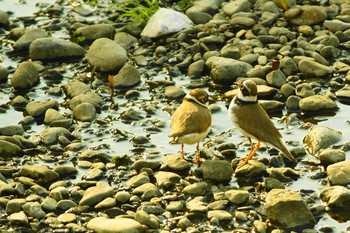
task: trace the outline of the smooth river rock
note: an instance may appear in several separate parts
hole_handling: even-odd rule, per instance
[[[90,220],[87,225],[87,228],[95,232],[102,233],[126,233],[124,232],[133,233],[143,233],[144,231],[142,225],[138,222],[132,219],[126,218],[121,218],[109,219],[105,217],[97,217]]]
[[[114,41],[110,39],[106,38],[99,38],[92,43],[88,51],[86,56],[87,60],[92,67],[104,72],[114,72],[120,70],[124,65],[128,59],[126,50],[120,45]]]
[[[313,228],[316,222],[310,210],[300,195],[296,192],[291,190],[279,189],[273,189],[267,194],[265,208],[267,216],[271,221],[279,225],[288,231],[292,230],[297,231],[301,231],[307,228]]]
[[[11,84],[14,89],[27,89],[31,87],[37,82],[39,81],[39,73],[36,67],[33,62],[29,61],[25,61],[20,64],[17,68],[11,79]]]
[[[348,160],[340,162],[327,166],[327,172],[328,178],[331,184],[334,185],[346,185],[350,183],[350,161]]]

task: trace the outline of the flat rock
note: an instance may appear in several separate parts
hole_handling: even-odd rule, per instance
[[[99,182],[94,186],[89,188],[85,191],[83,196],[79,203],[80,206],[86,205],[91,206],[95,205],[101,201],[108,197],[112,197],[114,193],[113,188],[107,184],[100,182]]]
[[[48,183],[56,180],[59,178],[59,174],[53,171],[47,167],[46,166],[38,165],[25,165],[23,166],[22,166],[19,172],[19,174],[22,176],[26,176],[35,179],[37,182],[42,183]]]
[[[85,92],[87,93],[82,93],[75,96],[70,100],[69,105],[70,109],[72,109],[72,110],[78,105],[81,103],[89,103],[93,105],[96,109],[101,109],[102,106],[104,102],[103,100],[97,93],[93,92]]]
[[[318,78],[327,76],[328,75],[332,74],[333,70],[332,68],[317,62],[312,60],[307,59],[303,59],[298,63],[298,67],[301,72],[308,77]]]
[[[132,219],[126,218],[118,218],[110,219],[103,217],[98,217],[91,219],[87,224],[87,228],[95,232],[106,233],[126,233],[124,232],[133,233],[143,233],[144,231],[142,225],[138,222]]]
[[[75,35],[78,36],[80,36],[84,38],[84,40],[91,41],[101,38],[105,37],[106,38],[111,38],[114,33],[114,29],[115,30],[112,24],[93,24],[95,25],[91,25],[80,27],[75,31]]]
[[[45,114],[46,111],[51,108],[56,109],[58,109],[59,105],[59,103],[55,100],[50,100],[42,102],[36,101],[29,102],[26,106],[26,110],[30,116],[37,117],[41,115]]]
[[[299,5],[293,7],[289,9],[284,13],[284,18],[285,16],[286,20],[294,24],[299,25],[313,25],[322,22],[327,19],[327,13],[324,7],[320,6],[315,6],[305,5],[299,6]]]
[[[86,51],[83,47],[70,41],[58,38],[50,37],[40,38],[36,39],[30,44],[29,51],[29,57],[34,60],[51,60],[62,59],[82,57],[85,55]]]
[[[313,95],[301,99],[299,103],[299,106],[302,111],[306,112],[325,111],[335,110],[337,109],[337,105],[336,102],[327,96],[323,95]]]
[[[202,163],[200,167],[196,169],[196,173],[197,172],[201,174],[205,180],[211,180],[219,182],[225,182],[230,181],[232,177],[233,171],[232,165],[228,161],[222,160],[207,160]]]
[[[6,140],[0,140],[0,156],[3,157],[10,157],[14,156],[19,155],[22,150],[19,146],[13,143],[5,141]]]

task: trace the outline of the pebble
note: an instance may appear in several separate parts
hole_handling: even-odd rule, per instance
[[[29,61],[25,61],[25,62],[20,63],[15,72],[12,76],[11,79],[11,84],[14,89],[27,89],[32,87],[35,83],[39,81],[39,73],[33,62]]]
[[[110,39],[106,38],[99,38],[94,41],[90,46],[87,52],[86,56],[87,60],[92,67],[96,67],[96,69],[105,72],[113,72],[120,70],[124,66],[127,61],[127,53],[125,49],[114,41]]]
[[[74,107],[73,112],[73,114],[74,118],[80,121],[86,121],[90,122],[94,120],[96,117],[96,109],[94,105],[90,103],[86,102],[82,103],[81,103]]]
[[[347,185],[350,181],[349,175],[350,173],[350,162],[346,160],[347,161],[343,161],[332,164],[327,167],[327,172],[328,178],[331,184],[334,185]]]
[[[265,208],[268,218],[284,226],[285,229],[300,229],[313,228],[316,222],[310,210],[299,194],[294,191],[290,190],[280,189],[273,189],[267,194],[266,199],[266,203]],[[287,207],[293,204],[293,209]]]
[[[33,60],[49,60],[69,58],[83,57],[86,52],[84,48],[79,45],[72,42],[71,41],[53,37],[46,37],[44,38],[38,38],[33,41],[29,47],[29,57]],[[51,48],[55,48],[54,50]]]

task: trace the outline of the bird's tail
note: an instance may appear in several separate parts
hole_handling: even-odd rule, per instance
[[[276,145],[273,145],[278,149],[290,160],[294,162],[298,162],[297,161],[295,158],[288,149],[285,144],[283,140],[281,138]]]

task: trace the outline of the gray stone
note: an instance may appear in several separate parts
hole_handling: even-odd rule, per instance
[[[48,37],[49,35],[44,29],[38,28],[33,28],[27,27],[29,28],[26,28],[23,35],[14,43],[13,47],[18,50],[28,50],[30,45],[35,39],[40,38]]]
[[[312,228],[315,226],[316,222],[311,212],[306,204],[300,195],[294,191],[290,190],[280,189],[272,189],[267,195],[265,201],[266,201],[265,208],[268,219],[286,229],[287,230],[302,231],[303,229]],[[289,207],[293,206],[293,208]]]
[[[21,212],[13,213],[9,216],[8,217],[9,220],[11,224],[15,225],[16,226],[23,226],[28,225],[29,222],[27,217],[25,213],[23,211],[19,211]]]
[[[58,112],[57,110],[50,108],[45,112],[44,123],[49,125],[53,122],[59,120],[65,119],[63,115]]]
[[[163,165],[173,171],[186,171],[190,170],[191,166],[187,161],[183,159],[179,156],[175,154],[171,154],[166,156],[163,161]]]
[[[138,222],[132,219],[126,218],[118,218],[110,219],[103,217],[95,217],[97,218],[92,218],[87,224],[87,228],[95,232],[106,233],[126,233],[124,232],[133,233],[143,233],[144,231],[142,225]]]
[[[78,95],[83,94],[89,92],[91,92],[91,88],[86,84],[82,82],[76,80],[76,81],[71,82],[66,84],[63,84],[62,87],[64,91],[67,96],[67,97],[72,98]]]
[[[125,49],[127,50],[138,43],[138,39],[132,35],[125,32],[117,32],[114,37],[114,41],[115,41],[119,44]]]
[[[85,92],[87,93],[82,93],[75,96],[70,100],[69,105],[70,109],[72,109],[72,111],[75,107],[81,103],[89,103],[93,105],[97,109],[101,109],[101,108],[103,104],[104,103],[102,98],[97,93],[93,92]]]
[[[114,41],[110,39],[106,38],[101,38],[94,41],[89,48],[86,57],[90,65],[96,69],[105,72],[119,71],[125,64],[127,60],[127,53],[125,49]]]
[[[229,16],[231,16],[236,13],[239,12],[249,12],[251,9],[251,4],[249,1],[245,0],[238,0],[236,1],[232,1],[225,4],[222,8],[223,12]]]
[[[42,209],[40,204],[38,203],[40,202],[27,202],[22,206],[23,210],[26,215],[34,218],[40,220],[40,219],[44,219],[46,214]]]
[[[9,184],[4,182],[5,181],[0,180],[0,195],[3,196],[14,194],[16,194],[16,190]]]
[[[126,186],[131,187],[136,187],[146,183],[149,183],[150,181],[148,174],[145,172],[143,172],[139,174],[130,178],[126,183]]]
[[[33,62],[29,61],[25,61],[25,62],[20,63],[16,70],[11,79],[11,84],[14,89],[27,89],[32,87],[35,83],[39,81],[39,73]]]
[[[203,60],[199,60],[192,63],[191,64],[188,68],[187,75],[192,78],[200,78],[204,70],[205,65],[205,61]]]
[[[46,111],[51,108],[56,109],[58,109],[59,105],[59,103],[55,100],[50,100],[42,102],[36,101],[29,102],[26,106],[26,110],[30,116],[37,117],[41,115],[45,114]]]
[[[233,171],[232,165],[228,161],[222,160],[205,160],[200,167],[196,169],[196,173],[197,172],[201,173],[204,179],[207,180],[211,180],[219,182],[225,182],[230,181],[232,177]]]
[[[73,114],[74,118],[80,121],[93,121],[96,117],[96,110],[94,105],[90,103],[84,102],[86,103],[81,103],[74,107],[73,112]]]
[[[266,79],[269,85],[273,86],[274,87],[280,88],[284,83],[285,85],[287,81],[286,76],[281,70],[273,70],[267,74]]]
[[[138,210],[136,213],[135,218],[136,221],[149,227],[152,229],[157,229],[161,226],[160,225],[158,218],[156,216],[148,214],[148,213],[142,210]]]
[[[325,20],[324,22],[324,26],[330,30],[330,31],[334,33],[338,31],[345,31],[349,29],[350,29],[350,24],[349,22],[345,22],[338,19],[333,19],[331,20]]]
[[[111,24],[93,24],[95,25],[91,25],[80,27],[75,31],[75,35],[83,37],[84,39],[88,41],[92,41],[97,39],[105,37],[105,38],[109,38],[111,39],[114,33],[114,26]]]
[[[115,87],[120,88],[126,88],[131,87],[136,85],[141,82],[140,75],[140,74],[137,68],[134,66],[128,63],[122,67],[118,73],[118,74],[113,77],[114,85]]]
[[[63,135],[67,137],[67,138],[71,138],[72,136],[70,132],[65,128],[61,127],[49,127],[51,128],[47,128],[42,131],[39,136],[44,144],[48,145],[52,144],[57,143],[59,136]]]
[[[211,57],[206,61],[206,65],[210,70],[211,76],[213,81],[218,84],[227,84],[229,85],[236,81],[237,78],[241,77],[245,77],[247,71],[251,69],[253,67],[248,63],[242,62],[234,59],[221,57]]]
[[[29,51],[29,57],[34,60],[50,60],[70,58],[80,57],[84,56],[86,52],[84,48],[79,45],[67,40],[51,37],[41,38],[36,39],[30,44]]]

